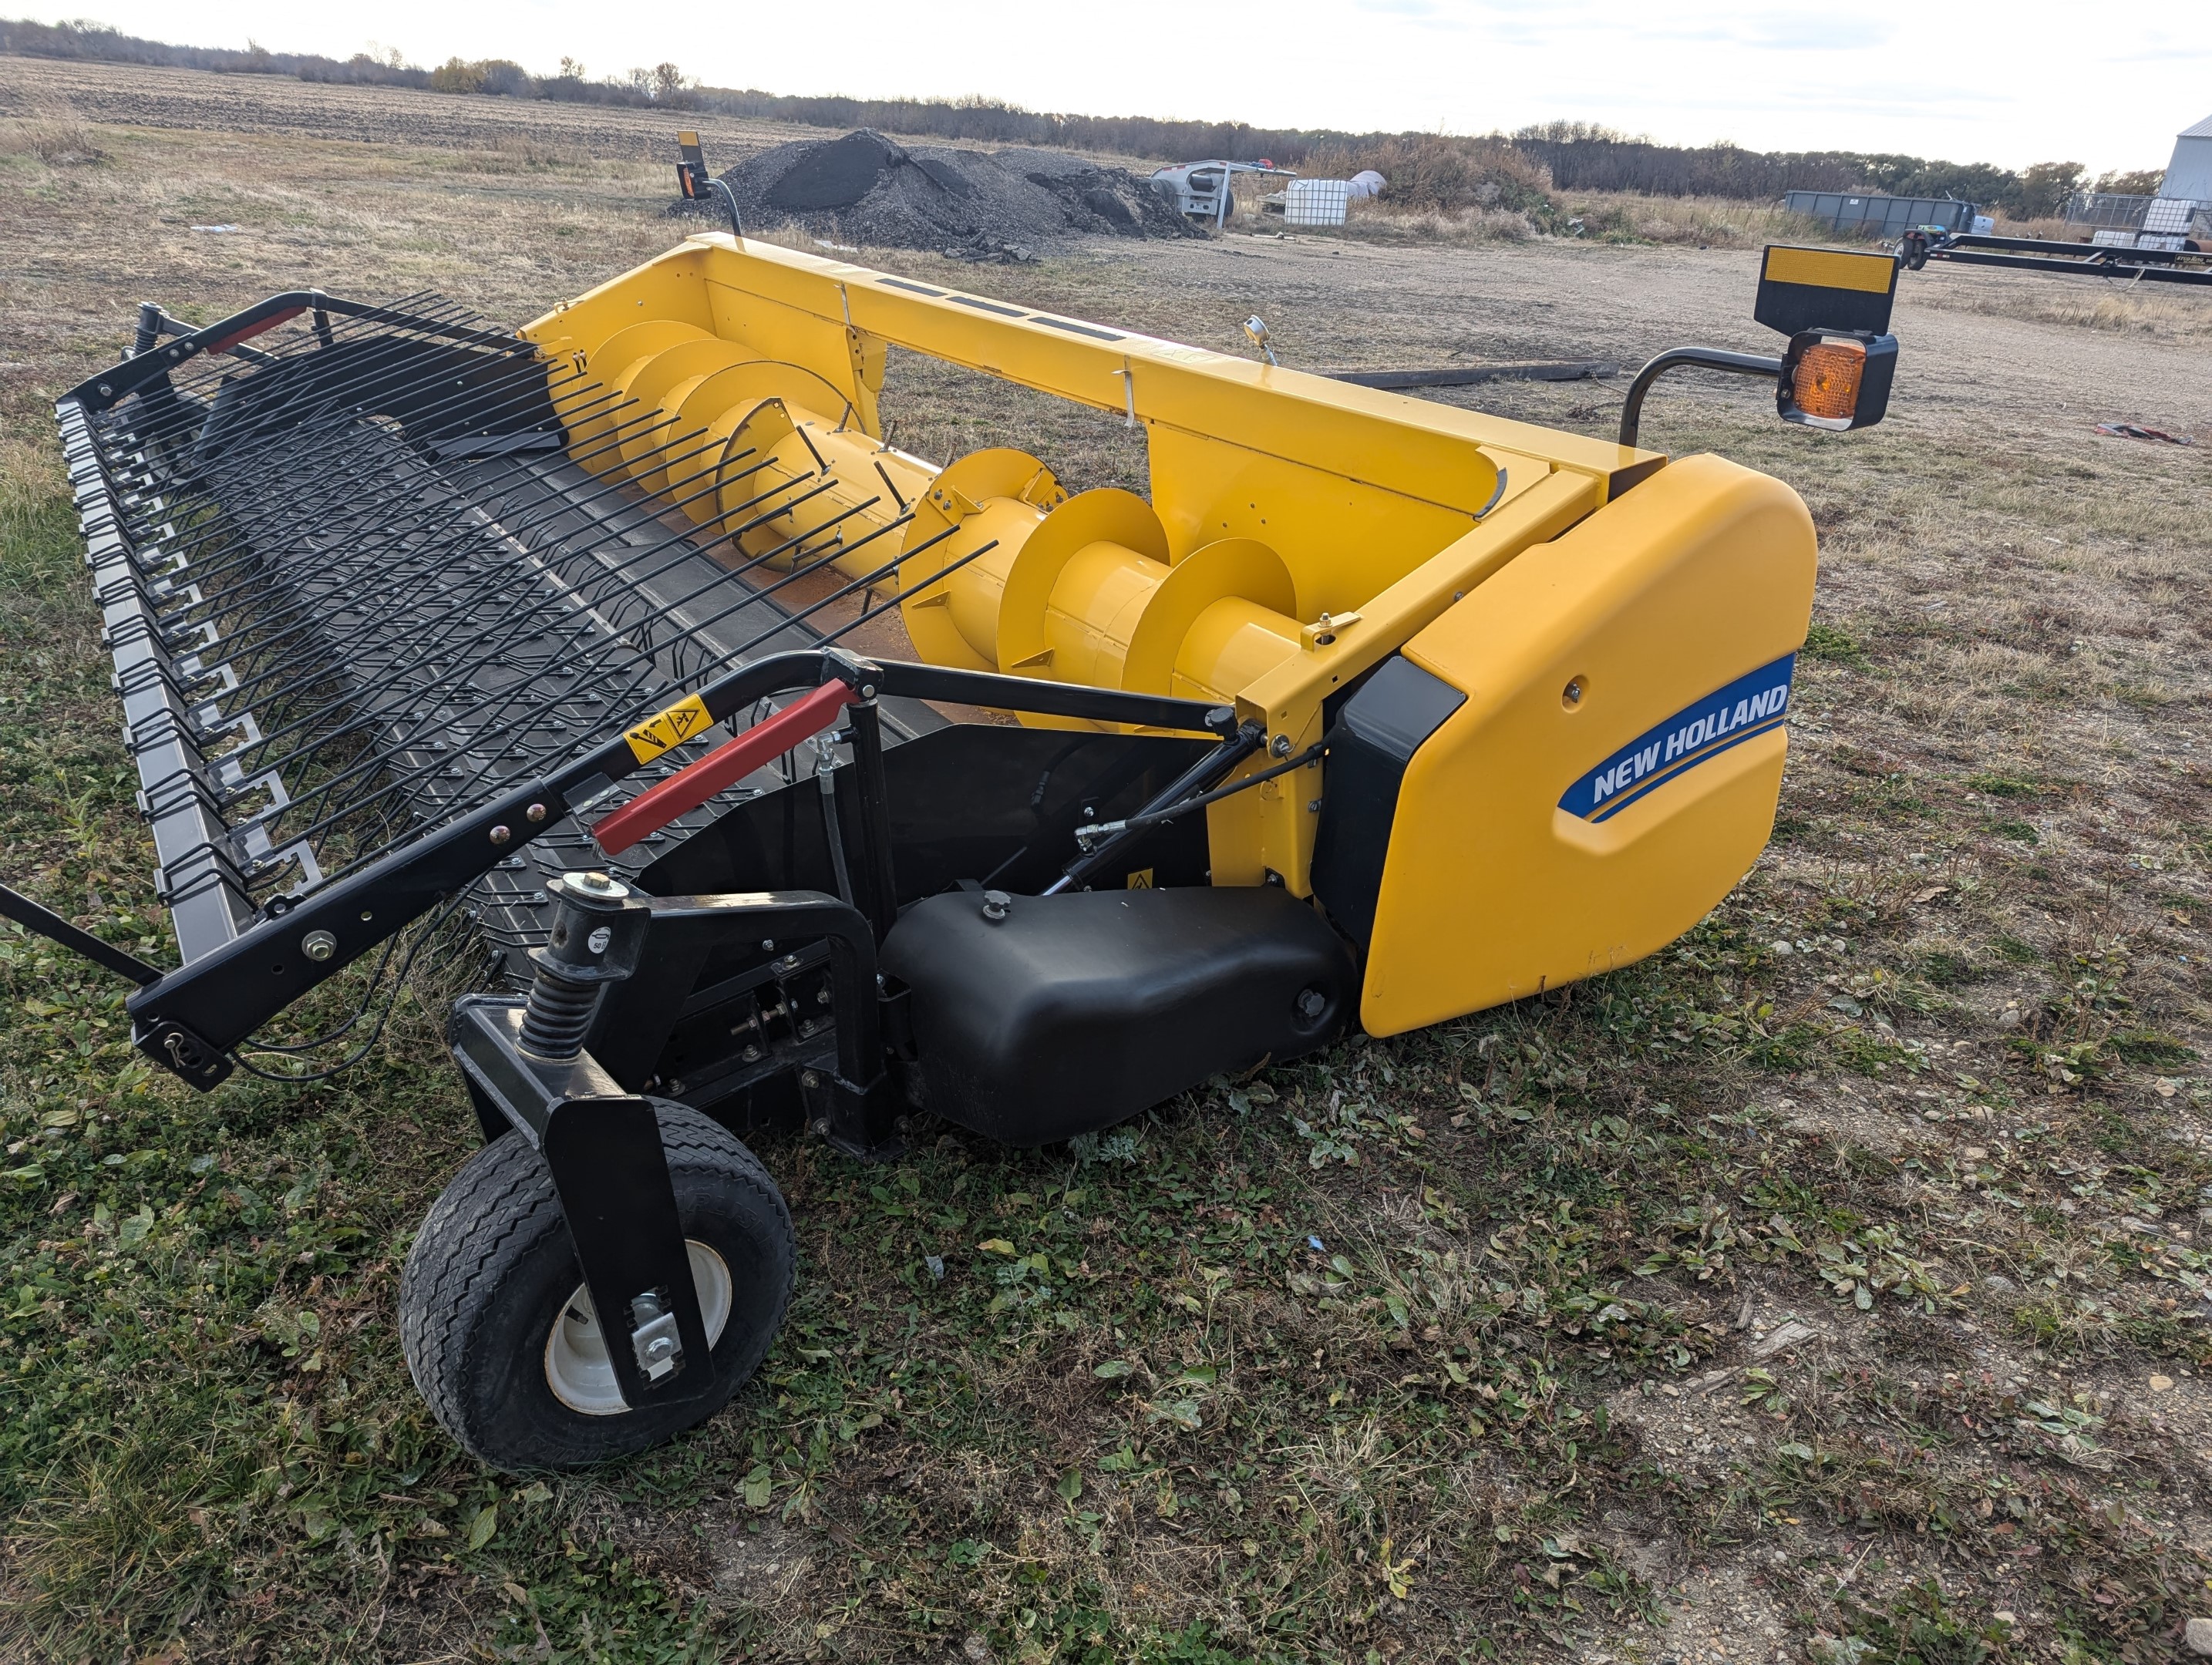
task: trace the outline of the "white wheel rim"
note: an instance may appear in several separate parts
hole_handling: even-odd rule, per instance
[[[559,1401],[584,1415],[619,1415],[627,1413],[588,1288],[580,1284],[556,1318],[544,1348],[544,1371],[550,1387]],[[700,1241],[686,1239],[687,1255],[709,1346],[718,1343],[733,1306],[733,1279],[721,1255]]]

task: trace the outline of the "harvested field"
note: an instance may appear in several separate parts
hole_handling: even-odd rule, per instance
[[[64,106],[87,121],[157,130],[320,139],[493,154],[524,148],[598,160],[662,163],[664,180],[672,180],[678,131],[698,130],[712,159],[723,160],[800,136],[818,137],[818,130],[672,112],[451,95],[406,88],[325,85],[275,76],[218,75],[198,70],[44,59],[0,59],[0,117],[34,116]]]
[[[1646,406],[1647,443],[1728,454],[1790,481],[1822,530],[1823,571],[1776,839],[1750,878],[1689,938],[1641,965],[1516,1006],[1216,1086],[1101,1139],[1029,1154],[927,1128],[909,1164],[866,1170],[800,1139],[763,1142],[800,1224],[803,1279],[789,1328],[753,1387],[675,1447],[586,1477],[502,1480],[460,1457],[412,1394],[392,1329],[398,1268],[424,1209],[473,1142],[433,1012],[410,1006],[371,1061],[328,1085],[189,1094],[134,1060],[114,987],[9,932],[0,951],[0,1656],[48,1659],[1677,1660],[1683,1665],[2148,1665],[2180,1657],[2183,1620],[2212,1610],[2212,345],[2192,313],[2075,316],[2026,276],[1933,269],[1904,277],[1895,415],[1858,435],[1783,428],[1753,385],[1670,379]],[[432,284],[517,322],[665,246],[668,168],[641,129],[556,131],[570,111],[424,94],[400,149],[392,94],[0,59],[0,876],[145,954],[169,951],[49,425],[52,393],[112,356],[142,297],[203,320],[295,283],[382,295]],[[857,257],[921,278],[1231,351],[1256,310],[1286,364],[1407,368],[1480,360],[1642,357],[1684,340],[1755,349],[1750,252],[1548,241],[1449,248],[1302,237],[1077,241],[1003,270],[875,250]],[[1041,452],[1074,485],[1145,483],[1141,436],[1098,414],[899,358],[888,398],[902,446],[939,459],[1001,438]],[[1618,418],[1620,384],[1485,384],[1445,398],[1597,434]],[[2193,448],[2096,436],[2116,420],[2197,436]],[[477,159],[473,123],[509,136],[498,167]]]

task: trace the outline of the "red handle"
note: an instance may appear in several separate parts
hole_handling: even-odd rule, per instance
[[[617,855],[835,721],[842,708],[860,697],[847,684],[833,680],[737,736],[632,799],[594,824],[592,835],[605,854]]]
[[[246,325],[230,334],[207,344],[204,350],[211,355],[226,352],[244,342],[275,328],[307,310],[304,307],[297,306],[278,311],[267,318]]]

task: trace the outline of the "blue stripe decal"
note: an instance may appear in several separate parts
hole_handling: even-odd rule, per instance
[[[1683,771],[1783,722],[1791,689],[1795,656],[1793,653],[1715,691],[1641,735],[1573,783],[1559,799],[1559,808],[1589,822],[1602,822]]]

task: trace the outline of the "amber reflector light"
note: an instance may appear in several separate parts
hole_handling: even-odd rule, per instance
[[[1810,417],[1848,421],[1854,416],[1865,364],[1865,349],[1862,344],[1850,341],[1826,341],[1808,348],[1795,365],[1791,397],[1797,410]]]

